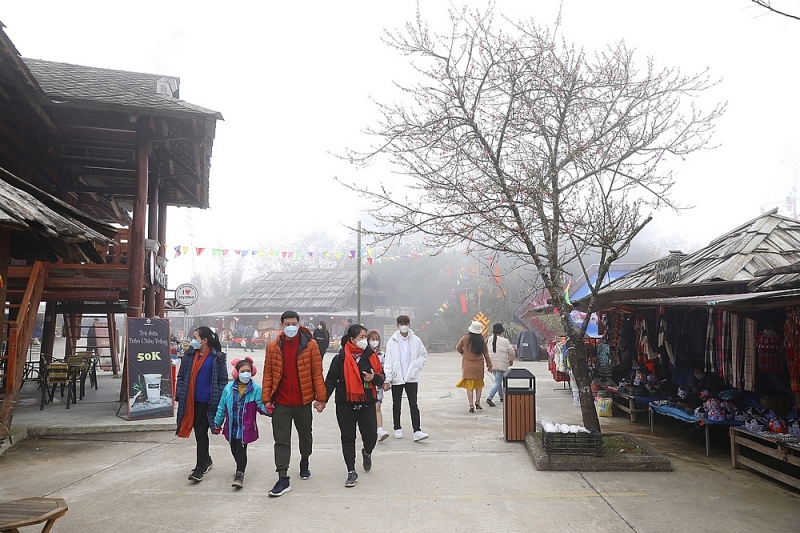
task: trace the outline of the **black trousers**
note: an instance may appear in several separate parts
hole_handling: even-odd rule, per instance
[[[237,439],[231,439],[230,446],[231,451],[236,463],[236,471],[244,473],[247,465],[247,444],[243,444],[241,440]]]
[[[393,415],[394,430],[401,429],[400,416],[401,418],[401,404],[404,388],[409,405],[412,427],[414,432],[421,431],[420,415],[417,403],[418,383],[406,383],[402,385],[392,385]]]
[[[194,469],[204,470],[210,459],[209,446],[209,431],[208,410],[209,404],[204,402],[194,402],[194,413],[193,428],[197,446],[197,461]]]
[[[357,409],[350,403],[336,403],[336,415],[341,435],[342,451],[348,472],[355,470],[356,452],[356,426],[360,432],[364,450],[367,454],[371,454],[377,442],[377,424],[375,404],[366,404]]]

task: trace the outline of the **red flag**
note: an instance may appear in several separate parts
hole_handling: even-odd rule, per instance
[[[373,259],[372,257],[368,257],[367,259],[367,263],[368,262],[371,267],[373,263]]]
[[[462,312],[462,314],[467,314],[467,306],[466,295],[464,294],[460,294],[460,300]]]
[[[196,255],[199,256],[202,254],[205,249],[206,248],[196,248]]]

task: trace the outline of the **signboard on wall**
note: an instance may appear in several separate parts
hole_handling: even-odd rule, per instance
[[[169,347],[170,329],[168,320],[159,318],[127,318],[127,349],[126,365],[128,400],[128,420],[132,420],[169,417],[173,417],[172,371]]]

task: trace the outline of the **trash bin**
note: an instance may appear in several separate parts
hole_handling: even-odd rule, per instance
[[[522,368],[512,368],[503,377],[504,402],[503,415],[503,432],[505,441],[524,441],[527,434],[535,431],[535,377],[529,370]]]

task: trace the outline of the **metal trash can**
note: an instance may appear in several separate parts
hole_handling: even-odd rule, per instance
[[[516,369],[512,368],[503,377],[504,404],[503,413],[503,427],[504,439],[509,442],[516,441],[524,441],[527,434],[535,431],[535,377],[529,370],[522,368]],[[527,384],[522,381],[527,380]]]

